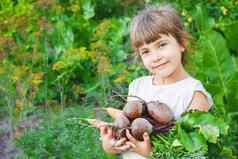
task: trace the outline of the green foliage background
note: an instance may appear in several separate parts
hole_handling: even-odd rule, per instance
[[[31,114],[42,116],[43,121],[42,126],[36,130],[27,130],[19,140],[18,145],[22,150],[22,156],[36,158],[88,158],[107,158],[101,149],[99,142],[95,140],[95,130],[90,128],[83,129],[76,123],[68,122],[68,118],[82,116],[94,117],[107,118],[94,112],[93,109],[110,105],[119,108],[123,106],[122,102],[110,97],[116,93],[127,94],[127,86],[133,79],[147,73],[143,68],[139,58],[134,55],[130,47],[129,34],[128,29],[131,17],[140,9],[149,4],[157,4],[168,2],[174,5],[181,14],[186,28],[194,38],[194,43],[191,43],[192,51],[187,54],[186,61],[187,70],[195,77],[202,81],[208,91],[212,94],[215,104],[215,114],[228,122],[231,128],[229,132],[230,134],[225,143],[232,148],[234,154],[238,154],[237,134],[238,130],[237,124],[238,104],[238,46],[238,0],[207,0],[203,1],[191,0],[173,0],[168,1],[154,0],[52,0],[5,0],[0,2],[0,119],[8,119],[13,129]],[[89,144],[78,141],[88,139]]]

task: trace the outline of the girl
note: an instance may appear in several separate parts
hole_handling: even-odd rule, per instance
[[[145,67],[151,74],[151,75],[140,77],[131,82],[129,86],[129,95],[137,96],[148,102],[157,100],[166,104],[170,107],[173,112],[176,120],[184,112],[191,109],[196,109],[204,111],[208,111],[213,104],[211,96],[204,88],[201,82],[195,79],[188,74],[184,68],[183,61],[189,36],[187,32],[185,32],[180,18],[177,12],[170,6],[166,5],[164,6],[147,8],[138,13],[133,19],[131,24],[130,35],[132,46],[135,51],[140,57]],[[100,129],[103,148],[107,153],[118,154],[122,154],[123,159],[143,159],[149,157],[151,150],[151,145],[149,135],[145,133],[144,136],[144,141],[138,141],[127,131],[128,142],[126,139],[116,140],[112,137],[112,130],[105,126],[101,126]],[[128,96],[128,101],[137,100],[137,99]]]

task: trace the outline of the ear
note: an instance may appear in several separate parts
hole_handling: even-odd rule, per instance
[[[181,47],[181,51],[182,53],[186,50],[185,49],[182,45]]]

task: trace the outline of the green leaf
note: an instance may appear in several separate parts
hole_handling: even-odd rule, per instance
[[[184,114],[183,115],[180,119],[178,119],[177,123],[181,125],[182,127],[187,128],[201,128],[201,126],[207,125],[211,125],[207,127],[215,127],[219,129],[219,133],[225,135],[227,135],[229,126],[225,123],[223,119],[219,118],[214,116],[208,112],[194,111],[196,112],[188,112]],[[207,126],[203,127],[206,128],[206,127]]]
[[[225,82],[227,83],[228,90],[227,103],[225,107],[226,111],[230,113],[233,113],[238,112],[238,106],[237,108],[238,98],[238,92],[237,94],[238,86],[238,82],[237,78],[238,76],[238,72],[234,72],[229,80],[229,81]]]
[[[212,29],[212,28],[215,24],[215,22],[213,18],[208,16],[207,10],[203,9],[203,8],[201,5],[197,5],[196,8],[194,15],[194,19],[196,27],[200,32]]]
[[[184,130],[180,127],[178,127],[179,142],[180,141],[182,143],[186,150],[190,151],[194,151],[193,143],[192,142],[189,136],[186,132],[185,130]]]
[[[173,147],[177,147],[182,146],[181,142],[177,139],[175,139],[172,144],[171,146]]]
[[[238,49],[237,45],[238,41],[238,28],[237,30],[238,26],[238,21],[234,21],[233,23],[226,25],[223,27],[223,32],[227,40],[228,47],[233,50],[237,52],[235,53],[238,53]]]
[[[206,142],[201,134],[200,134],[196,132],[187,133],[185,130],[180,127],[178,127],[178,132],[179,140],[183,145],[187,151],[194,152],[199,150],[205,146],[206,146]]]
[[[227,98],[228,94],[228,90],[226,82],[230,79],[235,69],[232,59],[232,58],[227,47],[226,42],[222,35],[217,32],[213,31],[208,31],[210,32],[203,33],[200,38],[198,44],[199,48],[197,54],[202,54],[198,56],[202,56],[202,60],[198,65],[198,74],[200,74],[204,78],[203,81],[205,81],[209,79],[211,83],[215,84],[221,88],[217,93],[223,93]]]
[[[237,157],[233,155],[232,149],[227,147],[223,147],[222,152],[221,151],[220,155],[226,158],[233,159],[237,159]]]
[[[212,143],[217,143],[217,142],[219,135],[219,129],[218,127],[207,124],[199,126],[200,128],[201,135],[202,133],[206,139],[207,140]]]
[[[91,0],[83,0],[82,6],[83,5],[82,7],[84,12],[83,11],[84,15],[84,18],[87,20],[93,17],[94,17],[95,13],[94,11],[94,7]]]
[[[190,133],[189,134],[193,142],[193,146],[197,148],[195,149],[198,150],[207,149],[206,141],[203,136],[195,131]]]

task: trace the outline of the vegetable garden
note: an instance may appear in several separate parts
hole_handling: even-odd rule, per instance
[[[0,154],[0,158],[49,158],[112,159],[117,157],[106,153],[102,150],[98,130],[80,122],[80,118],[98,118],[109,122],[113,120],[100,108],[111,107],[122,109],[125,103],[122,96],[127,94],[129,83],[138,76],[149,74],[143,68],[141,61],[133,52],[129,39],[129,24],[133,15],[147,4],[157,4],[168,2],[175,6],[182,16],[186,30],[191,34],[193,38],[190,44],[190,50],[186,57],[186,67],[190,74],[202,81],[207,90],[211,93],[215,104],[209,113],[194,111],[185,113],[176,123],[175,127],[167,134],[152,135],[153,152],[150,158],[173,159],[184,158],[235,159],[238,155],[238,31],[238,0],[206,0],[202,1],[194,0],[170,0],[166,1],[158,0],[1,0],[0,5]]]

